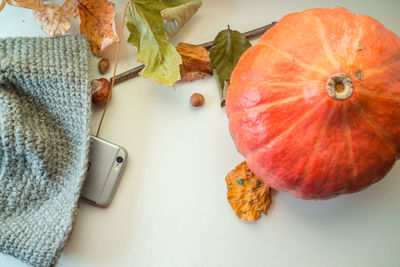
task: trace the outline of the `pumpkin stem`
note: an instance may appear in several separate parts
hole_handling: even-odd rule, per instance
[[[329,79],[326,86],[329,96],[336,100],[345,100],[349,98],[352,94],[354,89],[352,79],[346,74],[342,73],[338,73],[333,75],[332,75]]]

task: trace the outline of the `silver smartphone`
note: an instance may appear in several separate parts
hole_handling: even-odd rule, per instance
[[[126,150],[122,147],[111,143],[95,136],[91,136],[89,158],[87,176],[82,188],[81,196],[91,203],[101,207],[106,207],[110,205],[119,182],[124,168],[126,164],[128,155]]]

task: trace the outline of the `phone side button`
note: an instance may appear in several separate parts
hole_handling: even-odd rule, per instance
[[[94,201],[83,197],[80,198],[82,199],[88,203],[92,205],[96,205],[98,204]]]

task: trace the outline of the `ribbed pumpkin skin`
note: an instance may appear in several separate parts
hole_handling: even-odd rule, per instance
[[[400,153],[400,39],[376,20],[367,16],[354,14],[342,8],[312,9],[287,15],[261,37],[258,43],[243,54],[232,74],[226,100],[226,108],[231,134],[240,153],[244,155],[251,170],[267,184],[278,191],[288,191],[295,196],[304,199],[324,199],[361,190],[384,177],[394,164]],[[344,100],[337,100],[328,95],[326,84],[330,77],[337,73],[344,73],[352,78],[354,89],[351,97]]]

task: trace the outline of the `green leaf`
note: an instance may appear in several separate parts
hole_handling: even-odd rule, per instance
[[[221,77],[215,69],[214,68],[214,73],[215,79],[216,79],[220,94],[221,103],[221,107],[222,109],[225,105],[225,101],[228,87],[229,87],[230,82],[229,80],[225,80],[221,78]]]
[[[138,56],[137,61],[146,65],[140,73],[142,77],[150,78],[155,82],[171,86],[180,79],[180,75],[179,66],[182,62],[181,58],[174,46],[167,41],[165,34],[163,22],[160,12],[165,9],[177,7],[188,3],[191,0],[129,0],[130,4],[127,11],[127,27],[130,32],[128,42],[136,46],[138,50]]]
[[[231,74],[241,56],[247,49],[251,47],[251,44],[248,40],[244,35],[237,31],[231,30],[228,25],[228,29],[220,32],[218,34],[213,42],[213,46],[210,50],[210,58],[213,66],[214,72],[217,82],[220,93],[221,99],[221,107],[225,106],[225,100],[227,88],[228,88]]]
[[[167,39],[171,38],[174,35],[181,29],[184,25],[198,10],[202,4],[202,0],[194,0],[176,7],[167,8],[161,11],[161,15],[164,23],[164,28],[166,35]]]

